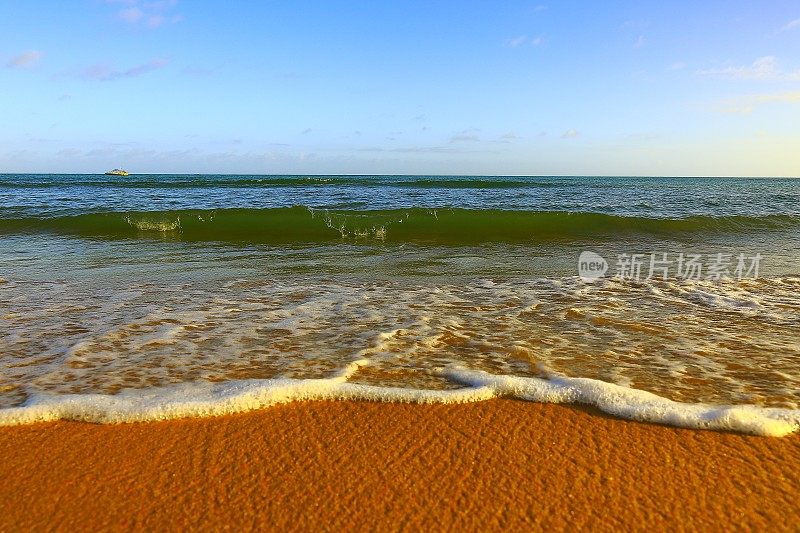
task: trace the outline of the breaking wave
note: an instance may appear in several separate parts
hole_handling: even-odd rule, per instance
[[[45,231],[75,235],[114,238],[133,238],[167,234],[172,238],[190,241],[221,241],[266,243],[317,242],[348,238],[367,238],[393,242],[426,242],[445,245],[484,242],[538,242],[600,237],[634,236],[638,234],[673,237],[689,234],[732,234],[800,229],[800,218],[791,215],[747,216],[664,218],[613,215],[601,213],[449,208],[436,209],[420,208],[380,210],[324,210],[297,206],[285,208],[107,212],[44,218],[33,217],[0,219],[0,233],[37,232]]]
[[[356,361],[331,378],[242,380],[222,383],[199,382],[142,390],[127,390],[115,395],[92,394],[38,395],[30,398],[23,406],[0,409],[0,426],[18,425],[59,420],[71,420],[104,423],[154,421],[190,417],[217,416],[248,411],[288,402],[307,400],[359,400],[393,402],[454,404],[504,397],[546,403],[591,405],[610,415],[631,420],[697,429],[725,430],[765,436],[786,436],[800,429],[800,410],[740,405],[722,406],[676,402],[648,392],[587,378],[552,377],[548,379],[499,375],[457,367],[444,370],[445,377],[464,386],[448,390],[427,390],[348,383],[348,378],[367,361]]]

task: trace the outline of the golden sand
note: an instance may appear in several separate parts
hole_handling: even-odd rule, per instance
[[[102,426],[69,422],[0,429],[0,531],[26,529],[182,529],[186,528],[363,529],[467,528],[471,530],[538,527],[662,528],[666,527],[794,529],[800,526],[800,436],[769,438],[680,429],[622,421],[580,408],[504,400],[461,405],[417,405],[319,401],[284,405],[246,414],[215,418]]]

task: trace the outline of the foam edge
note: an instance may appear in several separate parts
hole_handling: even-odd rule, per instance
[[[788,435],[800,429],[800,410],[740,405],[725,406],[676,402],[648,392],[587,378],[551,377],[547,379],[492,374],[460,367],[445,368],[441,375],[463,387],[449,390],[429,390],[379,386],[351,383],[346,380],[366,361],[355,361],[330,378],[241,380],[219,383],[200,382],[174,385],[159,388],[126,390],[115,395],[94,394],[32,395],[23,406],[0,409],[0,427],[66,420],[100,423],[144,422],[193,417],[208,417],[245,412],[294,401],[325,400],[352,400],[430,404],[458,404],[504,397],[546,403],[591,405],[610,415],[626,419],[685,428],[721,430],[773,437]]]
[[[717,405],[677,402],[646,391],[622,386],[594,379],[554,376],[547,379],[499,375],[457,367],[445,370],[447,378],[470,387],[491,387],[497,395],[545,403],[573,403],[591,405],[612,416],[642,422],[654,423],[683,428],[721,430],[764,436],[786,436],[800,429],[800,410],[764,407],[749,405]]]

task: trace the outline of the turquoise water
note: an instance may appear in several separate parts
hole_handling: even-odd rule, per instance
[[[133,175],[124,177],[99,175],[23,175],[0,175],[0,215],[4,218],[58,216],[98,212],[201,210],[241,208],[250,209],[302,206],[320,209],[360,210],[385,210],[415,208],[451,208],[604,213],[614,215],[660,218],[683,218],[691,216],[728,216],[761,217],[769,215],[800,215],[800,185],[791,179],[559,177],[369,176],[248,176],[226,175]]]
[[[181,384],[236,384],[242,380],[325,379],[348,367],[347,383],[421,391],[461,390],[464,381],[452,378],[455,367],[524,379],[585,378],[690,404],[743,405],[796,410],[800,405],[800,180],[696,178],[354,176],[0,175],[0,410],[30,406],[44,398],[84,398],[135,391],[159,392]],[[609,274],[595,283],[578,278],[578,257],[589,249],[609,261]],[[635,279],[613,276],[620,254],[642,254],[644,275]],[[680,275],[679,259],[698,253],[705,269],[695,278]],[[669,275],[646,275],[652,254],[669,257]],[[738,279],[734,271],[739,256],[750,262],[759,253],[758,271]],[[710,264],[721,253],[727,262],[726,276],[711,276]]]

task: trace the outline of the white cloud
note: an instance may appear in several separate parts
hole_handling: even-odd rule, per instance
[[[540,35],[538,36],[529,38],[527,35],[522,35],[507,39],[503,42],[505,46],[511,48],[517,48],[524,45],[539,46],[544,43],[544,37]]]
[[[131,23],[137,23],[143,18],[144,14],[140,8],[136,7],[132,7],[126,9],[120,10],[118,14],[121,19],[126,22]]]
[[[7,63],[6,68],[24,69],[28,69],[36,67],[43,56],[42,52],[35,50],[30,50],[13,57]]]
[[[726,99],[721,101],[716,107],[718,111],[725,113],[742,114],[747,114],[751,113],[758,107],[765,104],[778,103],[785,103],[800,104],[800,91],[787,91],[778,93],[756,94]]]
[[[736,80],[780,81],[793,81],[800,80],[800,71],[785,72],[779,66],[777,60],[774,56],[765,56],[757,59],[749,66],[733,66],[722,68],[703,70],[698,71],[698,75]]]
[[[173,8],[178,4],[177,0],[155,0],[151,1],[137,0],[106,0],[110,4],[119,4],[125,6],[116,13],[119,19],[131,25],[137,26],[141,26],[152,29],[157,28],[166,24],[180,21],[182,19],[181,15],[173,12]]]
[[[504,42],[506,46],[512,48],[516,48],[526,43],[528,39],[527,35],[522,35],[512,38],[508,39]]]
[[[563,133],[560,138],[566,139],[570,139],[577,138],[580,134],[581,133],[577,130],[572,128]]]
[[[636,49],[642,48],[645,44],[646,42],[645,38],[643,35],[639,35],[635,42],[634,41],[633,47]]]
[[[778,33],[790,31],[800,28],[800,18],[792,20],[778,30]]]
[[[670,70],[681,70],[685,69],[687,66],[686,62],[679,61],[670,65]]]
[[[146,24],[149,28],[156,28],[162,26],[167,20],[166,16],[160,15],[152,15],[148,17]]]
[[[481,130],[476,128],[468,128],[454,135],[450,139],[450,143],[463,142],[476,142],[480,141],[479,134]]]
[[[61,78],[76,78],[88,81],[110,81],[127,78],[134,78],[160,69],[165,67],[169,64],[169,60],[162,58],[154,58],[146,63],[138,65],[122,70],[116,69],[107,64],[96,64],[75,72],[62,74],[57,77]]]

